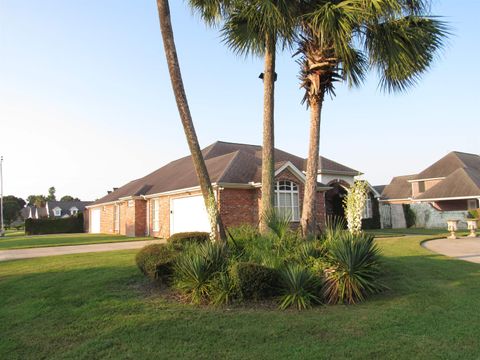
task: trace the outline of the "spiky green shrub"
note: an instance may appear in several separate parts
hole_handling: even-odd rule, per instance
[[[320,303],[321,299],[320,295],[321,291],[321,277],[316,276],[305,267],[298,264],[289,264],[280,270],[281,297],[279,305],[280,309],[286,309],[293,306],[299,310],[310,308],[313,304]]]
[[[280,214],[275,208],[271,208],[271,209],[265,212],[262,216],[269,229],[271,229],[273,233],[277,236],[279,240],[283,240],[288,231],[291,229],[291,219],[292,219],[291,215],[284,214]]]
[[[384,287],[379,280],[379,276],[381,272],[380,254],[372,235],[364,234],[353,235],[349,233],[345,233],[329,243],[328,242],[327,247],[326,260],[329,266],[325,271],[325,277],[324,296],[328,304],[345,303],[353,304],[363,300],[369,295],[381,291]]]
[[[135,259],[137,265],[142,273],[152,279],[167,283],[170,279],[173,272],[173,266],[177,253],[170,247],[165,244],[152,244],[141,249],[137,254]]]
[[[278,290],[278,274],[276,270],[251,262],[238,262],[233,264],[230,271],[231,276],[235,284],[242,299],[250,300],[252,299],[256,300],[270,297],[276,294]]]
[[[206,300],[210,297],[211,286],[210,282],[216,273],[225,270],[227,262],[227,250],[225,245],[216,243],[207,242],[202,244],[198,244],[191,246],[182,254],[177,258],[174,268],[175,286],[184,294],[187,299],[193,303],[200,303]]]
[[[225,272],[220,272],[215,275],[210,282],[208,293],[210,298],[210,302],[214,305],[218,306],[231,304],[237,296],[237,288],[233,280],[228,272],[224,271]]]
[[[325,227],[322,233],[321,238],[324,242],[328,242],[333,240],[337,238],[342,235],[345,230],[347,226],[344,218],[337,216],[327,216],[326,220]]]

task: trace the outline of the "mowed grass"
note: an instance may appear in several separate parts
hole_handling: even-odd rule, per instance
[[[92,234],[63,234],[41,235],[27,236],[22,232],[12,232],[0,239],[0,250],[14,249],[57,246],[72,245],[79,245],[116,242],[129,241],[151,240],[151,238],[145,237],[129,237],[118,235]]]
[[[134,264],[135,251],[72,255],[0,263],[0,359],[180,359],[394,359],[477,359],[480,352],[480,265],[447,258],[427,251],[419,245],[426,236],[378,239],[385,258],[385,274],[383,280],[391,289],[360,305],[348,306],[324,306],[301,312],[258,308],[254,309],[240,308],[216,309],[179,304],[164,299],[137,270]]]

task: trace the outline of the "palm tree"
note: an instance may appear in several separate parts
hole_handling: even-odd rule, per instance
[[[304,102],[310,107],[310,130],[306,180],[301,222],[303,235],[309,235],[316,232],[316,195],[321,115],[323,102],[326,95],[335,96],[335,82],[345,82],[350,86],[360,86],[365,78],[368,70],[373,69],[379,73],[381,89],[392,92],[405,90],[416,83],[429,68],[435,58],[436,53],[443,47],[448,31],[446,24],[438,19],[427,15],[429,0],[303,0],[300,9],[302,14],[298,16],[300,29],[297,55],[301,56],[299,62],[301,66],[300,78],[302,86],[305,90]]]
[[[173,89],[178,109],[194,165],[210,220],[212,240],[216,239],[217,241],[226,242],[226,236],[223,224],[217,207],[213,189],[201,150],[193,123],[184,87],[175,45],[172,26],[170,17],[169,0],[157,0],[157,4],[161,30],[166,58],[170,75],[171,82]]]
[[[274,206],[274,99],[276,75],[275,70],[277,43],[285,46],[293,42],[294,28],[293,12],[297,1],[287,0],[190,0],[190,5],[199,12],[209,25],[224,20],[222,31],[223,37],[228,46],[237,54],[246,55],[251,54],[264,57],[264,72],[262,76],[264,87],[263,131],[262,152],[262,172],[261,187],[262,193],[260,209],[260,214],[268,214]],[[264,216],[260,216],[260,230],[264,233],[268,231]]]

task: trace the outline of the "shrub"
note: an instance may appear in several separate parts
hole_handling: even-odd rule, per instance
[[[278,274],[276,270],[251,262],[236,262],[231,268],[231,276],[239,292],[239,295],[244,299],[260,299],[269,297],[275,295],[278,291]]]
[[[346,233],[327,244],[327,261],[329,268],[325,270],[325,280],[324,295],[327,302],[331,304],[340,303],[355,303],[359,301],[363,301],[367,295],[381,291],[384,287],[380,284],[378,278],[380,274],[380,258],[379,251],[374,242],[374,236],[366,234],[353,235]]]
[[[403,207],[406,224],[407,228],[409,228],[415,225],[416,223],[416,215],[414,211],[411,208],[409,204],[403,204]]]
[[[279,308],[284,309],[294,306],[299,310],[310,308],[315,303],[320,303],[321,282],[321,278],[313,274],[303,266],[296,264],[290,264],[280,270],[281,295]]]
[[[145,247],[138,252],[136,256],[136,263],[142,273],[152,279],[161,281],[165,283],[169,281],[173,272],[174,261],[177,254],[173,249],[165,244],[153,244]]]
[[[84,226],[83,215],[84,214],[80,213],[74,216],[68,218],[52,219],[25,219],[25,231],[26,235],[56,234],[61,233],[80,233],[84,232]]]
[[[269,211],[265,212],[262,216],[269,229],[271,229],[276,236],[277,236],[279,240],[283,240],[285,236],[290,229],[291,223],[291,215],[281,214],[274,208],[271,208]]]
[[[211,301],[215,306],[231,304],[237,293],[235,283],[231,278],[228,272],[221,272],[214,276],[211,281],[208,294],[211,299]]]
[[[175,263],[174,268],[175,283],[177,288],[193,303],[200,303],[210,297],[211,285],[211,280],[216,273],[225,270],[227,259],[226,247],[221,244],[206,242],[207,243],[193,245],[187,249],[187,251],[178,257]]]
[[[210,240],[210,234],[207,232],[185,232],[181,233],[177,233],[172,235],[168,240],[168,242],[176,246],[182,247],[189,244],[195,243],[199,244],[207,242]]]

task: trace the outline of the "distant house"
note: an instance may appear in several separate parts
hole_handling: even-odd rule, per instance
[[[28,206],[22,209],[21,214],[24,219],[31,218],[35,219],[48,218],[65,218],[76,215],[85,211],[86,206],[87,206],[92,202],[84,201],[47,201],[44,207]]]
[[[447,155],[417,174],[394,177],[390,184],[386,186],[382,192],[381,202],[390,206],[385,210],[392,212],[392,227],[402,227],[402,215],[400,209],[404,205],[410,205],[416,216],[416,225],[423,227],[446,227],[446,219],[458,219],[464,222],[468,210],[480,208],[480,155],[453,151]]]

